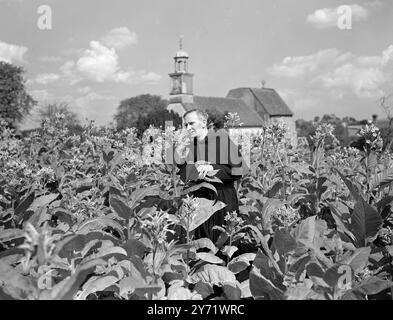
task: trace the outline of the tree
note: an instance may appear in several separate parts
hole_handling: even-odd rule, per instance
[[[393,131],[393,94],[388,94],[390,95],[384,96],[382,97],[380,101],[380,106],[385,114],[387,118],[388,122],[386,127],[381,130],[382,137],[384,141],[385,149],[385,150],[390,151],[393,141],[392,137]]]
[[[47,118],[51,122],[55,120],[55,116],[60,113],[65,116],[64,120],[66,124],[71,132],[76,134],[82,132],[82,127],[79,119],[76,113],[70,110],[67,103],[51,103],[53,104],[48,104],[38,110],[38,113],[41,119]]]
[[[220,129],[224,127],[226,113],[221,113],[215,110],[206,110],[206,111],[208,115],[208,124],[210,128],[214,128],[216,130]]]
[[[37,103],[27,92],[25,85],[25,81],[23,77],[24,69],[7,62],[0,61],[0,117],[7,121],[10,127],[16,127],[16,122],[22,120],[24,115],[29,114],[31,108],[37,104]]]
[[[161,98],[160,96],[147,94],[139,95],[138,96],[126,99],[121,101],[117,109],[117,113],[113,116],[116,123],[118,129],[123,129],[129,127],[136,127],[139,117],[147,116],[148,113],[155,112],[165,110],[168,104],[168,101]]]
[[[316,129],[314,125],[313,121],[307,121],[302,119],[298,119],[295,121],[297,133],[298,137],[306,137],[309,144],[313,143],[312,142],[310,137],[315,134]],[[318,118],[319,121],[319,117],[316,117],[313,119]]]
[[[137,120],[135,127],[137,128],[137,132],[138,136],[141,136],[145,130],[149,128],[150,125],[157,127],[165,128],[165,121],[172,121],[172,125],[178,128],[182,123],[182,118],[177,114],[172,111],[168,111],[167,109],[160,109],[162,110],[152,111],[145,115],[140,115]]]
[[[55,118],[56,113],[59,113],[65,115],[65,121],[69,123],[79,123],[79,120],[77,114],[69,109],[69,107],[67,103],[52,103],[46,105],[38,110],[38,113],[41,118],[48,118],[51,120]]]

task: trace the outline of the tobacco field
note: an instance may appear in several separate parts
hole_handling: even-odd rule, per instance
[[[312,143],[291,148],[285,136],[285,127],[279,124],[267,124],[261,134],[244,137],[242,146],[248,143],[250,169],[236,185],[241,211],[228,213],[223,226],[216,226],[222,233],[216,244],[208,239],[193,239],[193,230],[224,206],[220,202],[192,197],[191,193],[201,187],[215,189],[211,183],[218,180],[213,176],[198,184],[189,185],[181,182],[174,166],[162,160],[166,144],[185,145],[187,137],[181,129],[151,127],[140,139],[132,128],[120,132],[108,127],[98,127],[91,123],[85,125],[81,134],[71,134],[59,114],[54,122],[44,121],[40,128],[21,138],[15,137],[12,131],[0,124],[0,299],[43,300],[49,299],[190,300],[361,300],[392,299],[393,254],[392,209],[393,155],[382,150],[383,145],[379,130],[370,123],[359,133],[364,142],[362,149],[340,146],[330,125],[322,124],[311,138]]]

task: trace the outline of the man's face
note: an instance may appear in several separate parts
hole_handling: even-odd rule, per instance
[[[197,114],[198,113],[192,112],[188,114],[187,114],[185,118],[184,119],[184,125],[186,129],[190,131],[190,132],[193,137],[200,136],[206,126],[206,121],[201,120]]]

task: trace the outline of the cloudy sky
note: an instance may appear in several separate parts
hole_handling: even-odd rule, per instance
[[[202,0],[82,0],[0,0],[0,59],[25,67],[28,91],[43,105],[52,102],[66,102],[83,118],[93,119],[99,124],[108,124],[122,99],[146,93],[168,97],[170,86],[168,74],[173,71],[173,56],[177,50],[179,35],[184,35],[183,47],[190,55],[189,70],[194,73],[194,90],[196,95],[225,96],[230,89],[238,87],[259,87],[262,81],[279,92],[298,118],[308,119],[327,113],[334,113],[338,116],[352,116],[358,119],[370,118],[374,112],[383,118],[383,113],[378,104],[379,98],[393,92],[393,0],[355,0],[349,3],[338,0]],[[352,28],[343,30],[337,22],[350,23],[343,18],[346,11],[338,9],[343,5],[350,6]],[[43,18],[50,8],[51,21]],[[41,29],[51,22],[51,29]]]

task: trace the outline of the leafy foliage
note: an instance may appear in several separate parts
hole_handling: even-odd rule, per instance
[[[0,61],[0,118],[6,121],[8,126],[15,127],[16,123],[14,122],[21,120],[24,115],[28,114],[31,108],[37,103],[28,93],[26,89],[23,76],[24,71],[23,67],[19,67],[3,61]]]
[[[371,148],[360,150],[342,148],[336,143],[328,127],[319,128],[311,140],[315,143],[311,149],[292,148],[285,137],[285,127],[281,124],[267,124],[260,135],[249,137],[251,168],[237,186],[241,212],[227,212],[224,225],[214,227],[222,233],[215,244],[209,239],[194,239],[194,230],[225,204],[211,200],[194,197],[194,191],[204,187],[216,193],[214,174],[201,182],[194,176],[184,184],[176,174],[177,168],[164,162],[167,137],[177,146],[184,144],[185,134],[173,128],[148,128],[140,139],[135,128],[120,130],[95,127],[92,123],[84,125],[80,134],[74,135],[69,129],[59,113],[51,122],[43,121],[41,128],[18,140],[12,130],[1,126],[0,158],[0,297],[10,299],[103,299],[109,296],[116,299],[273,299],[318,300],[391,298],[393,241],[391,205],[393,201],[390,174],[393,159],[390,155]]]

